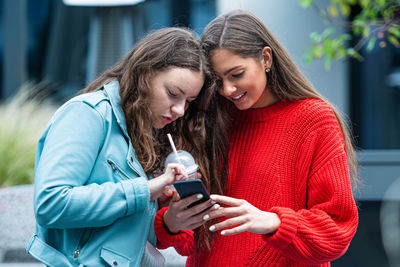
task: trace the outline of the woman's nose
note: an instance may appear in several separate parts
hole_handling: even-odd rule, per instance
[[[236,90],[236,88],[233,83],[224,82],[223,85],[220,90],[220,94],[226,97],[228,97],[233,94]]]
[[[177,117],[182,117],[184,115],[186,107],[186,101],[181,101],[179,102],[174,104],[171,108],[173,115]]]

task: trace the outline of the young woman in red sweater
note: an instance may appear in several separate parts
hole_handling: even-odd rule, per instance
[[[354,152],[349,135],[341,118],[335,110],[309,83],[300,72],[286,52],[258,18],[246,11],[237,10],[218,17],[207,26],[202,37],[202,44],[216,76],[219,94],[215,98],[215,107],[209,111],[208,130],[208,149],[212,164],[211,169],[215,175],[202,178],[212,194],[212,200],[216,202],[210,210],[202,211],[212,203],[208,202],[188,209],[187,205],[197,200],[196,195],[181,200],[175,195],[168,208],[161,209],[156,216],[155,226],[159,248],[173,247],[183,255],[188,255],[187,266],[330,266],[330,262],[345,253],[356,231],[358,220],[357,208],[352,193],[349,170],[353,171],[353,179],[357,178]]]

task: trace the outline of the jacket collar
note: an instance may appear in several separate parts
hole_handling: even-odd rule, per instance
[[[110,101],[112,109],[117,120],[117,122],[119,126],[124,134],[130,140],[127,130],[125,117],[121,104],[120,91],[119,82],[115,80],[104,85],[104,89]]]

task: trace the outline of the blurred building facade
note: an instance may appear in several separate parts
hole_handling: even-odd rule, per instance
[[[218,14],[237,8],[246,9],[256,14],[286,48],[301,70],[316,88],[343,112],[352,122],[356,143],[359,148],[360,175],[364,183],[356,194],[360,208],[360,225],[359,230],[346,255],[331,265],[336,266],[389,266],[389,260],[382,243],[379,215],[381,206],[388,201],[400,205],[400,193],[391,195],[390,200],[385,193],[400,175],[400,49],[389,44],[384,48],[376,48],[370,52],[362,51],[365,60],[361,62],[354,60],[334,62],[330,70],[325,70],[323,62],[305,63],[303,56],[309,45],[309,33],[315,31],[320,32],[324,27],[318,14],[312,9],[302,9],[297,1],[263,0],[150,0],[134,1],[130,4],[106,6],[87,6],[67,5],[61,0],[0,0],[0,58],[0,101],[5,101],[16,92],[21,84],[26,81],[45,82],[54,99],[60,103],[71,97],[88,84],[99,74],[119,60],[132,46],[138,40],[151,30],[167,26],[177,25],[190,27],[200,34],[207,23]],[[344,28],[336,28],[337,32],[344,32]]]

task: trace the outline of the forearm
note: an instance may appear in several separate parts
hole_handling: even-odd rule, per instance
[[[347,249],[351,240],[355,233],[358,221],[357,212],[353,211],[351,216],[346,216],[346,218],[338,218],[334,219],[324,211],[315,209],[295,211],[291,209],[279,207],[280,208],[273,208],[269,211],[275,212],[280,216],[281,222],[281,226],[275,234],[263,236],[264,240],[274,247],[278,249],[289,258],[305,264],[319,264],[329,262],[343,255]]]
[[[36,218],[39,224],[45,227],[52,228],[100,227],[109,225],[119,218],[137,212],[143,211],[149,205],[149,195],[145,179],[139,178],[131,180],[127,180],[120,183],[109,182],[101,184],[93,184],[82,186],[60,186],[49,188],[39,188],[35,198],[35,212]]]

